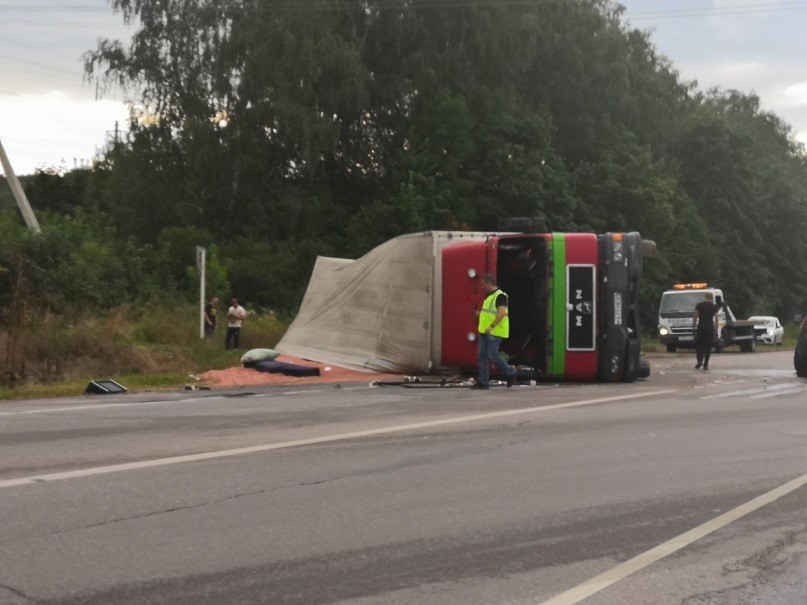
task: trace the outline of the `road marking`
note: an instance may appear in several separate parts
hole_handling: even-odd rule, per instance
[[[799,477],[775,488],[733,509],[663,543],[579,585],[544,602],[540,605],[574,605],[612,585],[716,531],[750,514],[807,485],[807,472]]]
[[[192,462],[224,458],[311,445],[342,441],[420,429],[514,416],[532,414],[555,410],[643,398],[648,398],[676,392],[676,390],[668,389],[549,405],[545,406],[507,410],[434,420],[360,431],[231,449],[214,451],[127,463],[24,477],[0,481],[0,489],[39,483],[70,479]]]
[[[801,387],[793,387],[789,389],[783,389],[773,392],[769,392],[756,395],[749,397],[752,399],[756,399],[776,397],[780,396],[795,395],[802,393],[804,389]]]
[[[172,404],[225,399],[225,396],[208,396],[192,398],[171,400],[157,400],[151,401],[131,402],[104,404],[95,404],[65,407],[47,408],[32,410],[5,412],[0,412],[0,417],[8,416],[25,415],[42,414],[75,411],[98,410],[111,408],[126,407],[142,405]]]
[[[722,393],[714,395],[704,396],[700,398],[703,399],[727,398],[746,395],[752,397],[759,394],[765,394],[785,389],[792,389],[794,385],[790,384],[774,384],[751,389],[742,390]]]
[[[101,410],[105,409],[143,405],[174,404],[229,399],[270,397],[280,395],[284,396],[328,392],[335,391],[336,387],[326,389],[305,389],[294,391],[287,391],[276,393],[259,393],[244,395],[235,395],[205,396],[185,399],[163,400],[101,404],[89,404],[77,406],[46,408],[32,410],[0,412],[0,417],[42,414],[76,411]],[[359,387],[339,387],[340,391],[370,390],[369,385]]]

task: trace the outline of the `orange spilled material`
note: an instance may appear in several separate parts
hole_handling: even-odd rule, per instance
[[[372,381],[397,381],[402,380],[402,376],[398,374],[356,371],[289,356],[282,355],[276,360],[284,362],[320,368],[320,376],[304,377],[295,377],[278,374],[263,373],[251,368],[238,367],[222,370],[211,370],[200,375],[201,380],[214,387],[267,386],[286,386],[312,384],[327,384],[357,382],[368,383]]]

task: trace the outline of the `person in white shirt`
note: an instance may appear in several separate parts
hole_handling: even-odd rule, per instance
[[[246,312],[244,308],[240,306],[237,299],[233,298],[227,314],[228,322],[225,343],[225,348],[230,351],[232,342],[232,348],[239,349],[239,342],[242,323],[246,316]]]

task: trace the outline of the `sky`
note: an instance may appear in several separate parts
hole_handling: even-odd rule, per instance
[[[0,0],[0,139],[18,176],[40,169],[69,169],[92,160],[103,148],[118,121],[124,129],[128,113],[121,92],[106,94],[99,100],[94,84],[83,81],[82,53],[95,48],[100,38],[128,39],[136,28],[123,26],[121,15],[113,13],[106,0]],[[807,144],[807,60],[807,1],[775,0],[622,0],[626,17],[632,27],[650,31],[656,48],[671,61],[685,81],[694,81],[702,91],[716,87],[758,94],[764,109],[775,112],[793,127],[793,137]]]
[[[651,31],[651,38],[659,52],[670,59],[684,81],[696,81],[700,90],[716,88],[737,90],[758,95],[763,109],[777,114],[792,127],[794,137],[807,145],[807,60],[807,1],[771,0],[622,0],[626,17],[634,28]]]
[[[129,38],[134,30],[123,26],[122,17],[113,13],[106,0],[0,0],[0,138],[15,172],[19,175],[32,173],[37,169],[62,168],[69,169],[92,160],[103,147],[107,137],[114,131],[116,119],[125,128],[128,112],[120,94],[97,100],[95,85],[84,81],[82,53],[96,48],[99,38]]]

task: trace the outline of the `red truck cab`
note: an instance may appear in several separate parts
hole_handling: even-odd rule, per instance
[[[641,236],[637,233],[553,233],[549,234],[494,234],[481,241],[468,241],[446,246],[441,251],[442,281],[441,364],[471,371],[477,366],[477,313],[484,297],[480,278],[487,272],[497,277],[500,288],[509,295],[510,337],[502,348],[510,357],[510,363],[532,367],[538,376],[548,379],[631,381],[649,374],[649,368],[641,359],[638,316],[639,288],[643,253]]]

